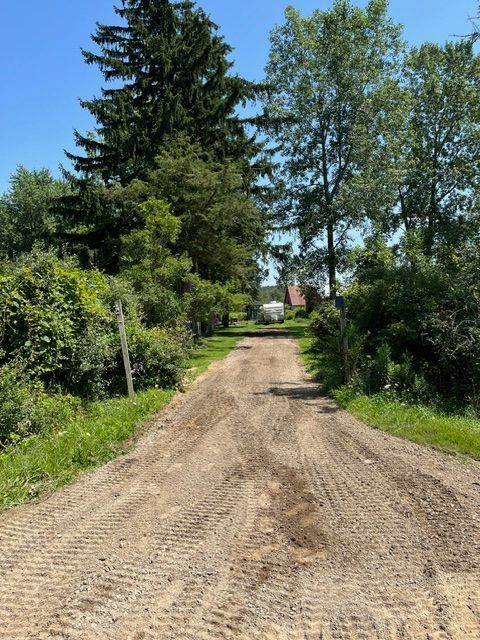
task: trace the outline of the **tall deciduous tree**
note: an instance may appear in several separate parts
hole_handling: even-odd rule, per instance
[[[54,237],[61,227],[61,221],[54,211],[54,206],[58,199],[66,195],[69,190],[68,185],[65,181],[54,178],[47,169],[35,170],[31,171],[20,165],[11,177],[9,190],[0,199],[0,257],[14,258],[23,253],[30,252],[35,243],[43,243],[48,246],[55,242]]]
[[[271,37],[271,50],[267,73],[270,95],[266,108],[268,116],[275,123],[274,132],[283,160],[283,174],[285,181],[285,197],[283,201],[286,223],[299,230],[302,249],[306,259],[319,271],[327,266],[331,297],[335,296],[338,258],[350,229],[370,215],[376,215],[391,195],[387,178],[389,168],[383,151],[389,140],[388,133],[394,125],[391,110],[397,108],[399,88],[393,79],[397,55],[401,48],[400,29],[387,17],[388,0],[370,0],[365,9],[356,8],[347,0],[335,0],[330,11],[315,10],[310,17],[303,17],[292,7],[287,8],[285,24],[275,29]]]
[[[409,116],[405,127],[400,130],[397,164],[403,168],[398,190],[399,210],[399,222],[406,231],[417,229],[423,236],[424,251],[431,256],[437,241],[452,240],[464,231],[468,233],[475,216],[475,203],[478,197],[480,161],[480,57],[474,54],[471,42],[455,42],[444,45],[428,44],[412,49],[406,60],[405,79],[409,102]]]

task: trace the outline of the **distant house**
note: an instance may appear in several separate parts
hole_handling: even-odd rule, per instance
[[[291,285],[287,287],[284,300],[284,304],[294,309],[298,309],[301,308],[306,309],[307,305],[307,302],[305,297],[302,293],[299,287],[294,285]]]

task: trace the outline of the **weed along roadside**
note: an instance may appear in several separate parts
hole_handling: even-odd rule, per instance
[[[127,451],[129,439],[174,397],[175,391],[154,388],[137,392],[134,399],[118,398],[81,405],[75,399],[55,398],[45,398],[43,412],[37,419],[44,419],[44,430],[7,445],[0,454],[0,511],[52,492],[57,488],[76,479],[82,473],[105,463]],[[245,335],[256,329],[252,323],[217,330],[213,336],[205,339],[190,351],[185,388],[199,375],[206,371],[211,363],[225,357]]]
[[[463,412],[447,411],[438,407],[406,402],[392,396],[387,390],[370,396],[359,392],[350,386],[340,386],[329,389],[329,393],[341,407],[366,424],[396,436],[451,453],[456,453],[480,459],[480,420]],[[324,359],[315,347],[314,340],[308,329],[308,322],[289,321],[285,324],[291,335],[298,343],[302,361],[308,371],[321,383],[333,375],[329,369],[330,363]]]

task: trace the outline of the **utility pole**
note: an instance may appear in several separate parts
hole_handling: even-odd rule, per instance
[[[347,326],[345,304],[345,300],[343,296],[336,296],[335,301],[335,306],[340,312],[340,347],[344,368],[345,382],[349,383],[350,379],[349,356],[348,352],[349,348],[348,345]]]
[[[135,395],[129,357],[127,338],[126,335],[124,318],[122,304],[120,300],[115,302],[115,313],[116,313],[119,330],[121,343],[123,359],[126,376],[128,392],[128,396],[132,401],[135,397]]]

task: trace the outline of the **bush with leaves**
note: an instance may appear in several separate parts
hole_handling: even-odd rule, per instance
[[[159,328],[146,328],[134,319],[127,322],[127,332],[129,343],[130,358],[135,388],[142,389],[151,387],[168,388],[175,388],[181,385],[185,370],[187,350],[189,344],[187,334],[178,331]],[[125,388],[124,375],[115,376],[114,384],[119,391]],[[116,371],[121,372],[120,363]]]
[[[314,340],[313,345],[313,351],[316,355],[318,359],[318,368],[322,382],[327,391],[340,386],[344,381],[344,375],[340,343],[338,313],[331,301],[326,301],[324,304],[320,305],[318,309],[311,314],[310,319],[309,331]]]
[[[40,382],[33,382],[17,365],[0,367],[0,445],[6,445],[50,429],[58,429],[72,417],[80,406],[80,400],[69,395],[48,395]]]
[[[60,261],[49,253],[34,252],[16,261],[3,264],[0,268],[0,343],[1,347],[0,364],[16,362],[35,379],[39,379],[49,387],[62,386],[67,382],[75,365],[74,354],[86,331],[95,323],[107,327],[112,318],[102,299],[108,286],[106,278],[96,271],[82,271],[72,263]]]
[[[436,401],[440,398],[462,404],[466,402],[475,403],[479,395],[480,381],[480,302],[478,287],[480,256],[477,248],[470,246],[460,253],[458,249],[444,247],[441,256],[434,260],[424,254],[421,234],[411,232],[405,236],[398,247],[390,247],[379,237],[367,241],[365,247],[352,252],[354,279],[345,292],[350,333],[361,336],[363,344],[354,381],[361,390],[368,393],[376,393],[385,389],[402,397],[422,401]]]
[[[141,388],[155,385],[168,388],[178,386],[181,380],[188,348],[188,339],[184,329],[147,328],[143,322],[141,303],[128,283],[119,279],[108,278],[96,271],[83,271],[70,261],[61,261],[49,253],[35,252],[12,263],[5,263],[0,269],[0,365],[14,366],[25,372],[34,383],[38,381],[48,390],[70,393],[85,398],[99,397],[123,391],[125,384],[120,344],[113,304],[118,298],[124,301],[127,330],[137,385]]]

